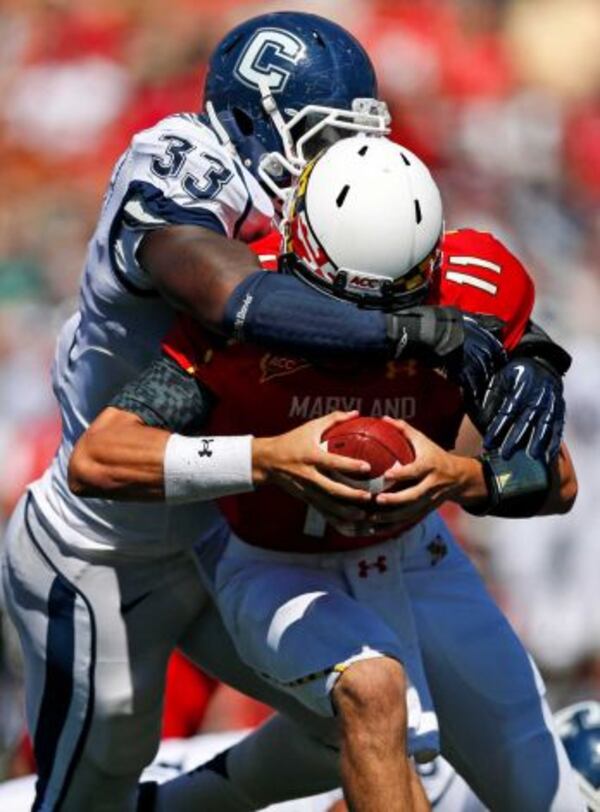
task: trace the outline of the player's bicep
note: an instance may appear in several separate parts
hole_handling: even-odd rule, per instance
[[[205,128],[174,117],[134,137],[127,162],[129,181],[111,230],[112,255],[122,275],[127,277],[135,287],[148,290],[154,287],[153,280],[140,260],[141,246],[148,232],[173,226],[195,227],[220,237],[235,238],[252,208],[249,191],[239,169]]]
[[[219,329],[226,304],[232,292],[248,274],[260,269],[258,258],[246,245],[236,240],[231,240],[202,228],[187,226],[174,226],[151,232],[144,237],[138,252],[139,260],[157,290],[177,309],[188,313],[210,328]]]
[[[199,432],[208,421],[215,399],[209,389],[201,384],[173,360],[164,355],[156,360],[139,376],[127,384],[111,401],[109,406],[135,415],[147,426],[165,429],[171,432],[191,435]]]

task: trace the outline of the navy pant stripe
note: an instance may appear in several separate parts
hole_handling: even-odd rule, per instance
[[[88,674],[88,692],[86,713],[80,734],[64,779],[63,785],[55,805],[56,812],[60,809],[82,753],[92,721],[95,695],[96,631],[95,616],[91,605],[85,594],[66,579],[47,555],[36,539],[31,527],[28,515],[30,508],[35,509],[35,503],[29,493],[25,509],[25,524],[27,532],[33,544],[49,566],[57,574],[57,579],[72,595],[72,619],[71,626],[73,637],[73,654],[71,658],[71,671],[69,677],[72,694],[73,682],[74,644],[74,619],[75,597],[79,597],[87,608],[90,626],[90,660]],[[52,770],[53,760],[45,764],[46,773],[44,786],[39,779],[36,788],[36,800],[31,812],[39,808],[44,799],[46,785]],[[38,718],[37,728],[47,723],[39,713]],[[46,683],[42,705],[42,709],[47,693],[52,700],[52,695],[48,692]],[[38,771],[41,777],[42,764],[38,761]],[[48,647],[48,663],[52,655]],[[68,704],[63,719],[63,725],[68,709]],[[51,593],[55,586],[56,581],[52,584]],[[58,742],[58,736],[54,744],[55,749]],[[49,536],[51,532],[44,526]]]
[[[74,617],[75,591],[60,577],[56,577],[51,588],[48,601],[48,616],[46,673],[44,691],[40,707],[34,741],[34,750],[38,771],[36,799],[33,810],[38,809],[44,796],[53,767],[58,743],[68,714],[73,692],[74,636]]]

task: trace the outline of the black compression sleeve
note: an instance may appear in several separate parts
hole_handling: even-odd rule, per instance
[[[395,345],[388,336],[385,316],[382,312],[361,309],[352,304],[323,295],[295,277],[270,272],[258,271],[249,276],[235,288],[228,301],[222,325],[228,333],[239,340],[273,347],[299,354],[317,355],[365,353],[391,356]]]
[[[215,401],[214,395],[195,378],[182,369],[175,361],[163,354],[148,366],[137,378],[129,382],[110,402],[109,406],[137,414],[147,425],[189,435],[199,432],[207,421]]]

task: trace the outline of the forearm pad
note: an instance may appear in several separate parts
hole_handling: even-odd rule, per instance
[[[534,322],[530,321],[519,343],[511,354],[512,357],[529,357],[539,361],[556,374],[562,377],[569,369],[573,359],[564,348],[552,340],[548,334]]]
[[[537,515],[546,501],[550,485],[549,471],[544,463],[532,458],[525,451],[521,450],[516,452],[506,461],[499,452],[485,452],[480,456],[488,493],[488,501],[483,505],[466,509],[469,513],[480,516],[489,515],[510,518],[523,518]]]
[[[385,316],[377,311],[362,310],[351,304],[326,296],[294,277],[270,272],[259,271],[250,275],[234,290],[227,304],[223,324],[228,333],[240,341],[256,343],[302,354],[322,355],[362,353],[390,357],[393,345],[387,334]]]
[[[462,315],[456,308],[442,307],[422,306],[387,315],[388,334],[392,343],[396,348],[396,355],[421,356],[430,361],[438,361],[447,357],[463,346],[464,338],[464,327]]]

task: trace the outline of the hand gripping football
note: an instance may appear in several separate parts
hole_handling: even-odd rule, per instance
[[[337,478],[350,485],[357,485],[375,494],[392,487],[393,483],[386,485],[383,475],[396,461],[403,465],[412,462],[415,458],[414,448],[404,433],[392,424],[378,418],[358,417],[335,425],[323,434],[322,440],[329,452],[366,461],[370,464],[371,470],[363,476],[359,475],[352,478],[345,476]]]

